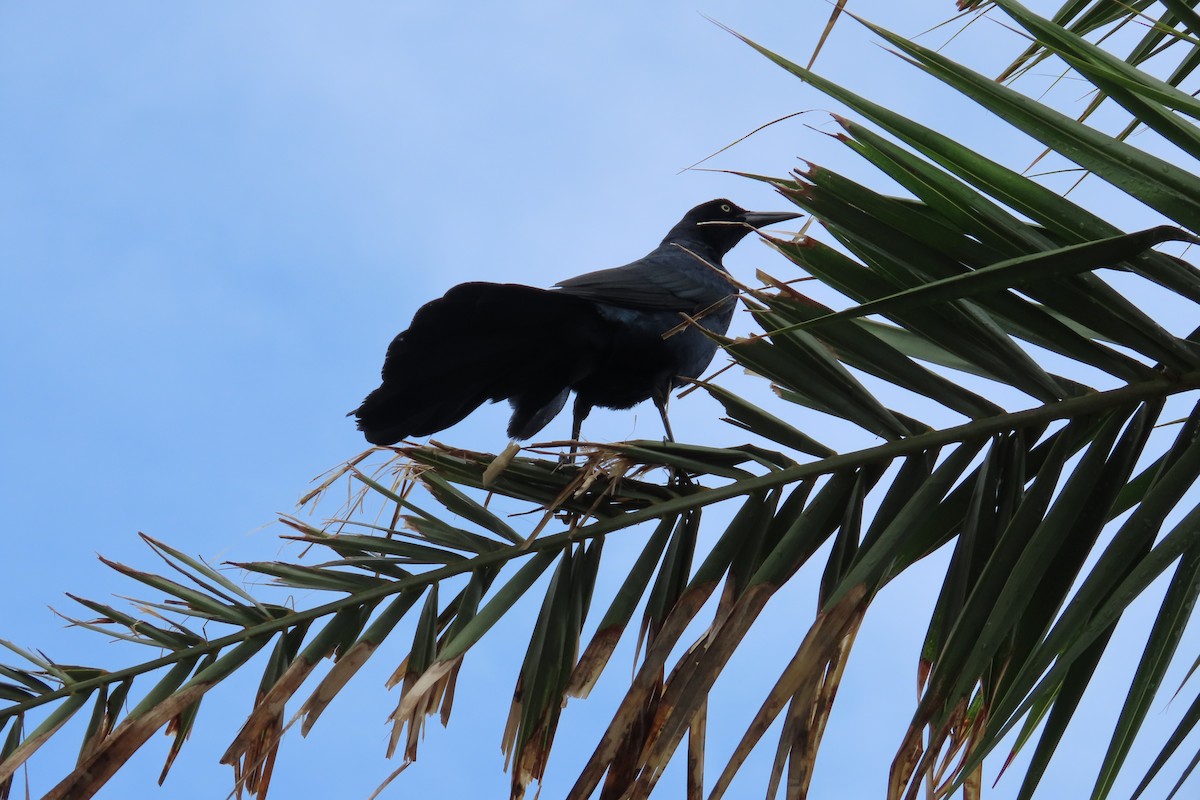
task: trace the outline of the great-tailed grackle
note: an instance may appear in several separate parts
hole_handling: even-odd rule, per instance
[[[368,442],[387,445],[408,437],[432,434],[459,422],[485,401],[507,399],[513,409],[507,433],[516,440],[532,437],[562,410],[571,391],[575,392],[572,440],[578,440],[582,421],[595,406],[624,410],[651,398],[661,414],[668,438],[672,438],[666,411],[669,392],[685,378],[697,377],[716,353],[716,343],[691,326],[666,339],[663,334],[684,322],[684,313],[711,331],[724,335],[733,316],[735,288],[723,275],[722,257],[753,229],[801,216],[785,212],[748,212],[720,198],[692,208],[649,255],[624,266],[592,272],[560,282],[550,290],[520,285],[474,282],[459,285],[417,310],[410,326],[389,345],[382,371],[382,385],[370,393],[353,413]]]

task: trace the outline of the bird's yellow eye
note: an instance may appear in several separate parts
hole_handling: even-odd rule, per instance
[[[732,211],[730,205],[726,204],[722,204],[720,208],[721,208],[721,211],[728,213]]]

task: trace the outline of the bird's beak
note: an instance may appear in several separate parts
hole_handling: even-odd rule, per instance
[[[803,216],[802,214],[787,212],[745,212],[743,216],[743,221],[748,225],[756,229]]]

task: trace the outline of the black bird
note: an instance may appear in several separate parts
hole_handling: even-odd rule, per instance
[[[461,420],[486,401],[508,400],[513,409],[507,435],[522,440],[535,435],[562,410],[571,391],[575,392],[572,439],[578,441],[582,422],[594,406],[623,410],[651,398],[659,411],[668,437],[673,440],[666,411],[669,392],[685,378],[695,378],[708,366],[718,345],[692,326],[664,339],[664,334],[682,323],[686,314],[714,333],[725,334],[733,316],[735,288],[723,274],[722,257],[753,229],[801,216],[785,212],[749,212],[722,198],[693,207],[650,254],[624,266],[592,272],[558,283],[555,289],[482,282],[463,283],[418,309],[409,327],[389,345],[382,371],[382,383],[352,413],[369,443],[382,445],[437,432]]]

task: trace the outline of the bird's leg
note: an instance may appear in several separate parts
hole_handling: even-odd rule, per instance
[[[660,390],[655,390],[653,397],[653,401],[661,417],[666,435],[667,441],[675,442],[669,421],[667,410],[670,387]]]
[[[584,419],[589,415],[592,405],[583,400],[577,394],[573,407],[573,417],[571,437],[567,461],[573,461],[581,434],[581,427]]]
[[[670,388],[670,384],[660,390],[656,389],[653,395],[653,401],[660,414],[666,435],[666,440],[672,443],[675,442],[669,421],[667,410]],[[690,477],[685,470],[678,470],[674,467],[669,468],[669,483],[673,485],[691,485]]]

